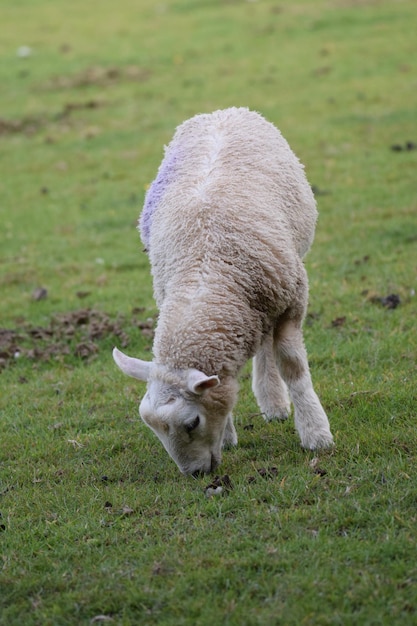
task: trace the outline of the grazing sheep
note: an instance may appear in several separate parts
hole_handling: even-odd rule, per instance
[[[303,448],[314,449],[330,446],[333,441],[327,417],[313,388],[302,335],[302,324],[308,301],[308,280],[302,259],[312,243],[317,215],[314,197],[301,165],[278,130],[260,115],[245,108],[231,108],[209,114],[198,115],[179,126],[147,195],[140,222],[141,237],[150,256],[156,301],[160,311],[153,348],[154,361],[148,362],[126,356],[115,347],[114,360],[123,372],[147,383],[147,391],[140,405],[140,416],[155,433],[183,473],[193,475],[214,470],[220,462],[222,446],[238,443],[232,417],[238,390],[237,376],[243,365],[253,356],[253,391],[265,420],[287,419],[292,398],[295,422]]]

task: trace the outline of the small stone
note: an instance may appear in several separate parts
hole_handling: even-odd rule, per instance
[[[223,491],[223,487],[221,486],[217,486],[219,487],[207,487],[205,490],[205,494],[207,498],[209,498],[215,496],[221,495]]]
[[[18,58],[27,58],[31,56],[33,52],[31,48],[28,46],[20,46],[17,50],[17,52],[16,53]]]
[[[32,293],[32,299],[36,301],[38,301],[46,299],[48,295],[48,290],[44,287],[37,287]]]

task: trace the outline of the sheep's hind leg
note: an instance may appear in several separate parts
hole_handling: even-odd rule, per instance
[[[279,372],[274,351],[272,332],[264,340],[256,355],[253,359],[252,370],[252,388],[260,409],[265,419],[269,421],[277,419],[284,420],[288,418],[290,411],[290,403],[287,388]]]
[[[304,346],[300,320],[287,319],[281,320],[276,329],[274,338],[278,365],[282,376],[288,387],[291,399],[294,405],[294,413],[295,425],[300,437],[302,446],[308,449],[324,448],[333,445],[333,440],[327,416],[313,387],[307,359],[307,354]]]

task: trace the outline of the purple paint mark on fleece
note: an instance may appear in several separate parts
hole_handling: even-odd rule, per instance
[[[173,182],[176,172],[179,159],[177,150],[172,150],[167,152],[166,156],[162,162],[155,179],[152,183],[146,194],[144,206],[140,220],[140,229],[142,241],[149,252],[150,236],[154,212],[161,200],[168,186]]]

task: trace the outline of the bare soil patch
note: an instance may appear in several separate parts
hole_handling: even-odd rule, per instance
[[[27,322],[20,322],[14,329],[0,328],[0,370],[10,366],[20,358],[25,358],[35,361],[61,360],[68,356],[74,356],[84,360],[90,360],[98,353],[100,341],[111,336],[117,344],[124,348],[128,346],[130,340],[128,330],[135,326],[139,328],[144,336],[149,339],[153,339],[153,329],[156,318],[149,318],[144,321],[139,320],[135,317],[137,310],[133,312],[131,319],[124,316],[113,317],[104,312],[89,308],[85,308],[77,310],[54,315],[45,326],[34,326]]]

